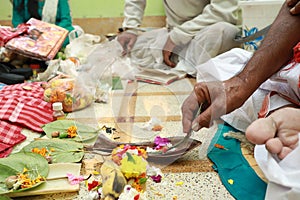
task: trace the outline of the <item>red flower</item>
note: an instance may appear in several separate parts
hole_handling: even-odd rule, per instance
[[[134,200],[138,200],[140,196],[140,194],[136,194],[138,195],[134,196]]]
[[[99,182],[94,180],[92,183],[88,183],[88,191],[90,191],[95,188],[99,186],[100,185]]]

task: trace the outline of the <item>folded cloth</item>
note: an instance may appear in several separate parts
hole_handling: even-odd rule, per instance
[[[269,182],[267,189],[266,196],[265,200],[281,200],[285,199],[292,200],[298,200],[300,197],[300,159],[299,155],[300,151],[300,146],[297,147],[289,154],[283,159],[279,161],[276,156],[272,155],[266,150],[265,145],[256,145],[255,150],[255,157],[258,164],[261,169]],[[297,136],[300,137],[300,134]]]
[[[210,160],[214,163],[214,168],[218,173],[222,182],[227,189],[234,198],[238,200],[262,200],[265,198],[265,194],[267,186],[267,184],[261,179],[259,177],[242,154],[241,150],[240,143],[237,139],[224,137],[223,134],[232,131],[238,131],[227,124],[220,124],[217,131],[220,132],[215,134],[218,138],[217,139],[217,145],[211,144],[213,146],[211,150],[207,155]]]
[[[10,86],[5,86],[0,92],[0,120],[3,120],[19,124],[19,125],[37,132],[43,132],[42,127],[43,125],[53,121],[51,103],[45,102],[43,99],[43,93],[44,91],[40,85],[41,83],[36,82],[34,83],[28,83],[18,84]]]
[[[22,128],[20,127],[4,121],[0,121],[0,158],[7,157],[12,150],[15,145],[25,140],[26,138],[25,136],[21,134],[21,132]]]
[[[26,24],[20,24],[15,28],[4,26],[0,26],[0,47],[4,46],[7,42],[13,38],[17,37],[22,34],[27,33],[29,26]]]
[[[43,132],[42,126],[53,121],[51,103],[46,102],[43,100],[43,96],[44,90],[41,86],[41,82],[36,82],[32,83],[25,83],[12,85],[8,85],[4,86],[0,92],[0,157],[5,157],[11,152],[13,147],[17,144],[21,142],[27,138],[21,134],[21,129],[26,128],[32,130],[36,132]]]

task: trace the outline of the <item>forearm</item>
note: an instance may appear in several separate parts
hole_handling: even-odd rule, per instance
[[[258,50],[254,54],[245,67],[238,76],[232,79],[240,79],[242,84],[240,87],[240,91],[242,94],[243,98],[247,98],[265,81],[282,67],[286,63],[292,58],[293,52],[293,48],[300,40],[300,16],[292,16],[289,11],[290,8],[285,4],[284,4],[277,17],[273,23],[271,27]]]
[[[18,0],[14,0],[13,3],[12,19],[12,21],[13,27],[17,27],[20,24],[25,22],[24,15],[24,10],[20,11],[18,10],[18,6],[22,3]]]
[[[66,29],[69,31],[72,31],[74,29],[72,25],[72,20],[70,8],[68,0],[60,0],[58,4],[58,9],[56,21],[56,25],[57,25]]]
[[[141,25],[144,13],[144,10],[146,6],[146,0],[127,0],[125,1],[124,16],[124,20],[122,26],[122,27],[127,28],[136,28],[140,26]]]

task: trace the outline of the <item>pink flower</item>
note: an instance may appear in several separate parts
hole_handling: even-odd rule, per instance
[[[71,185],[75,185],[80,183],[80,182],[84,180],[84,177],[83,176],[79,176],[77,177],[72,174],[68,173],[67,174],[68,180]]]
[[[151,179],[156,183],[160,183],[162,178],[162,176],[161,175],[157,175],[155,176],[151,176]]]
[[[154,140],[155,148],[156,149],[160,149],[160,148],[165,146],[170,143],[170,140],[167,138],[163,138],[159,136],[156,136]]]

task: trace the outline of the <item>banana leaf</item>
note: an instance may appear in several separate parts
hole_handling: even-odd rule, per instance
[[[41,149],[42,148],[46,148],[49,153],[50,151],[51,155],[51,159],[52,163],[57,163],[80,162],[82,159],[84,155],[83,146],[83,144],[75,142],[76,141],[70,141],[58,139],[45,139],[43,140],[37,140],[32,142],[23,148],[21,151],[26,152],[31,152],[33,148],[37,148]]]
[[[12,154],[8,157],[0,159],[0,194],[4,194],[12,192],[18,192],[28,190],[38,186],[39,185],[45,182],[43,181],[38,183],[29,188],[20,189],[14,190],[10,190],[6,187],[5,182],[5,181],[7,177],[16,175],[23,172],[24,168],[28,169],[28,173],[31,178],[34,179],[39,175],[46,178],[48,176],[49,170],[49,166],[47,160],[42,156],[38,154],[29,152],[20,152],[18,153]]]
[[[56,131],[62,132],[66,132],[69,127],[72,126],[76,126],[77,128],[77,136],[73,138],[62,138],[65,140],[73,140],[79,142],[84,142],[92,139],[97,137],[99,132],[98,130],[94,128],[76,121],[72,120],[58,120],[47,124],[42,127],[43,130],[46,134],[48,138],[52,138],[52,133]]]

